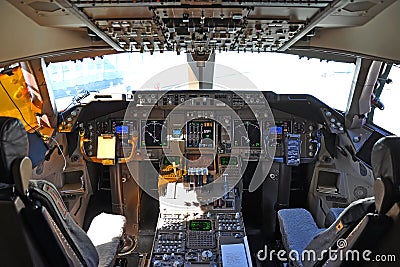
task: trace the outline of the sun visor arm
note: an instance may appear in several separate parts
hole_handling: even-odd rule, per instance
[[[346,113],[346,128],[360,128],[366,121],[366,114],[370,112],[371,106],[371,99],[376,83],[381,71],[382,67],[382,62],[374,61],[363,59],[358,59],[354,78],[349,98],[349,102],[348,107]]]

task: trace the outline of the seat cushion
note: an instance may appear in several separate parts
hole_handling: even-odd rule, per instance
[[[324,228],[318,228],[310,212],[304,209],[300,208],[294,209],[284,209],[278,211],[278,217],[280,225],[280,230],[282,235],[282,239],[284,247],[287,252],[292,251],[296,251],[300,256],[302,252],[313,238],[320,233],[326,229]],[[295,266],[302,266],[301,260],[299,256],[299,260],[291,263]]]
[[[113,266],[115,258],[120,242],[120,240],[124,232],[125,228],[126,220],[124,216],[120,215],[101,213],[94,218],[87,232],[89,237],[96,248],[99,256],[99,266]]]

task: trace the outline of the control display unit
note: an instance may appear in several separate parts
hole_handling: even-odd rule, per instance
[[[163,120],[142,120],[141,123],[141,146],[146,147],[159,147],[166,146],[168,145],[167,138],[167,122]]]
[[[191,121],[186,124],[186,134],[187,138],[186,145],[189,148],[214,148],[214,122],[209,120],[201,121]]]
[[[248,147],[252,148],[256,147],[260,147],[260,139],[261,133],[259,124],[257,120],[235,120],[234,123],[234,140],[233,145],[236,147]]]
[[[212,222],[209,220],[191,220],[189,223],[189,230],[194,231],[211,231],[212,229]]]

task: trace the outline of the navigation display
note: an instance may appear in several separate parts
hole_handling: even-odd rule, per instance
[[[210,121],[206,120],[208,121],[191,121],[186,124],[186,131],[187,139],[186,146],[189,148],[213,148],[214,146],[214,121]]]
[[[142,120],[141,123],[141,145],[144,147],[159,147],[166,146],[168,145],[167,138],[167,131],[166,122],[163,120]]]
[[[257,120],[235,120],[234,123],[234,140],[233,145],[236,147],[260,147],[260,129],[259,124]]]

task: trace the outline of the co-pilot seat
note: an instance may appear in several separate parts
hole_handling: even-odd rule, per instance
[[[32,164],[28,156],[28,141],[25,129],[21,122],[17,119],[0,117],[0,211],[1,215],[0,240],[0,258],[3,266],[113,266],[125,225],[125,220],[124,216],[102,213],[94,219],[86,234],[75,222],[67,210],[57,189],[50,182],[37,180],[30,180],[32,171]]]
[[[400,230],[398,226],[400,210],[400,137],[391,136],[380,139],[374,146],[371,157],[374,176],[376,178],[374,186],[374,192],[375,198],[367,198],[354,202],[342,212],[335,222],[328,228],[321,230],[316,227],[311,215],[308,211],[302,210],[301,213],[296,209],[280,210],[278,214],[284,247],[287,251],[296,250],[300,253],[305,249],[316,252],[317,255],[321,255],[322,251],[329,248],[338,249],[337,241],[341,238],[345,240],[346,247],[342,249],[345,252],[351,249],[357,249],[360,251],[367,249],[381,250],[386,252],[391,251],[398,251],[398,246],[397,237]],[[319,266],[323,264],[326,266],[340,266],[345,265],[352,266],[353,262],[331,261],[327,258],[317,260],[308,260],[301,263],[301,260],[291,261],[289,265],[298,266]],[[391,244],[392,250],[388,249]],[[296,219],[296,224],[292,221]]]
[[[327,228],[319,228],[316,224],[310,212],[304,209],[297,208],[295,209],[283,209],[278,211],[278,216],[283,246],[287,252],[296,251],[300,255],[305,249],[309,250],[313,249],[317,251],[330,248],[335,245],[337,240],[350,231],[362,218],[366,213],[374,211],[374,198],[366,198],[354,202],[344,209],[331,209],[331,216],[337,216],[336,220]],[[302,262],[300,257],[297,259],[289,262],[290,266],[312,266],[314,265],[307,262]],[[342,231],[338,232],[337,229],[339,223]]]
[[[373,148],[371,158],[372,165],[375,178],[374,191],[376,212],[365,215],[360,222],[346,238],[346,246],[341,250],[345,254],[352,251],[372,251],[369,259],[362,258],[357,266],[399,266],[400,252],[398,239],[400,235],[400,137],[394,136],[388,136],[377,141]],[[354,262],[350,261],[338,261],[328,260],[324,266],[355,266]],[[377,261],[370,259],[374,259],[374,255],[390,255],[392,260],[383,260],[379,256]]]

